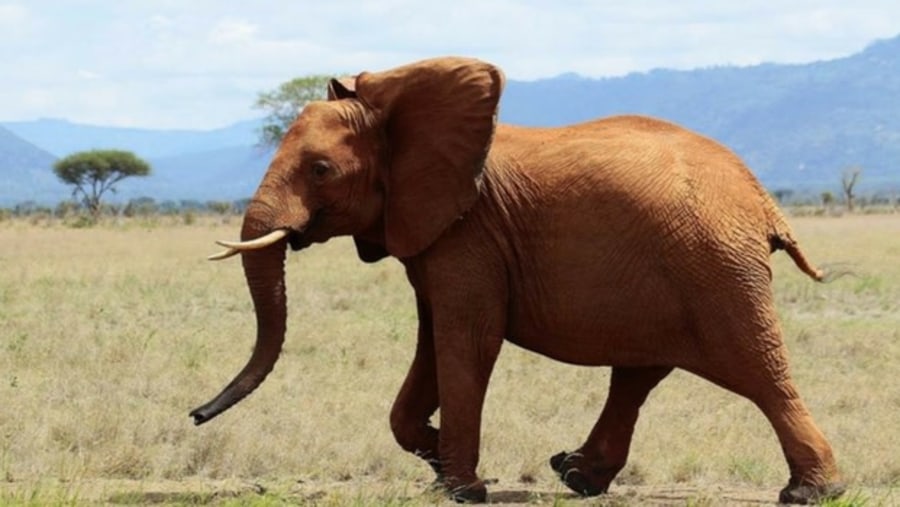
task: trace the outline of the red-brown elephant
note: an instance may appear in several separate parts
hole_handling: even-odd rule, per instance
[[[249,363],[215,399],[191,412],[197,424],[206,422],[253,391],[274,367],[285,335],[286,308],[283,264],[287,245],[296,251],[340,235],[353,235],[360,259],[370,263],[392,255],[404,265],[418,302],[419,328],[416,355],[389,417],[399,446],[429,461],[449,494],[458,500],[483,501],[487,491],[475,472],[479,457],[481,411],[488,380],[504,339],[551,358],[574,364],[612,367],[611,386],[601,417],[579,450],[554,456],[550,464],[570,488],[583,495],[602,494],[625,464],[638,411],[651,389],[675,367],[689,371],[753,401],[773,425],[789,465],[790,479],[779,500],[802,503],[838,496],[843,490],[830,446],[813,421],[791,379],[771,291],[770,253],[784,249],[802,271],[819,281],[824,275],[805,259],[779,209],[735,154],[713,141],[666,122],[637,116],[614,117],[561,128],[528,128],[494,124],[504,78],[494,66],[473,59],[439,58],[330,83],[329,100],[307,105],[287,133],[246,212],[239,243],[222,242],[228,249],[216,258],[240,253],[259,324],[256,345]],[[439,406],[442,412],[439,431],[428,422]]]

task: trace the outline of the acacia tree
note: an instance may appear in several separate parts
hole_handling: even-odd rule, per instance
[[[94,219],[98,219],[101,209],[101,199],[106,192],[115,192],[114,185],[126,178],[134,176],[146,176],[150,174],[151,168],[149,164],[130,152],[118,150],[92,150],[75,153],[57,161],[54,165],[54,171],[58,178],[65,183],[73,186],[72,198],[80,200],[90,212]]]
[[[854,193],[854,188],[862,171],[861,167],[855,166],[844,170],[841,182],[846,204],[849,212],[853,212],[854,208],[854,201],[856,196]]]
[[[276,146],[281,142],[289,127],[303,107],[310,102],[325,99],[327,95],[327,87],[330,77],[321,75],[313,75],[294,79],[281,84],[274,90],[260,93],[253,107],[265,110],[269,112],[260,131],[260,144],[264,146]]]

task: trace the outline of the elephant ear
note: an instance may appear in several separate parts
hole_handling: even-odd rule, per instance
[[[383,176],[385,195],[384,227],[386,251],[399,258],[410,257],[421,252],[437,239],[447,228],[473,205],[478,195],[478,182],[494,131],[497,107],[504,82],[503,72],[491,65],[474,59],[456,58],[437,58],[378,73],[363,73],[356,78],[355,89],[359,99],[377,112],[385,130],[390,158],[388,173]]]
[[[343,77],[341,78],[335,78],[330,80],[327,89],[327,99],[330,101],[357,97],[355,90],[355,77]]]

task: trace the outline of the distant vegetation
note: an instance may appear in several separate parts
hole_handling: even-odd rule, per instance
[[[299,77],[283,83],[273,90],[260,93],[253,107],[264,110],[268,113],[260,130],[260,144],[266,146],[277,146],[281,141],[300,110],[309,102],[325,99],[330,76],[316,75]]]
[[[137,197],[129,200],[123,204],[111,203],[101,204],[96,216],[81,203],[73,200],[62,201],[53,206],[48,206],[32,201],[24,201],[7,208],[0,208],[0,221],[15,219],[25,219],[32,223],[48,223],[57,222],[74,227],[84,227],[92,225],[101,220],[137,219],[152,223],[164,219],[189,225],[195,223],[198,218],[208,216],[221,217],[227,221],[231,217],[241,217],[249,202],[249,198],[231,201],[227,200],[213,200],[209,201],[183,200],[178,201],[170,200],[158,201],[151,197]]]
[[[63,200],[51,206],[32,200],[23,201],[7,207],[0,206],[0,220],[15,218],[25,218],[32,222],[49,221],[59,221],[75,227],[83,227],[104,219],[136,218],[154,221],[161,218],[176,218],[187,224],[193,224],[199,216],[215,216],[226,217],[242,215],[251,198],[224,200],[167,199],[159,201],[149,196],[136,197],[120,203],[101,203],[98,195],[96,199]],[[776,202],[790,214],[797,216],[839,216],[846,213],[865,214],[888,214],[900,212],[900,188],[887,187],[872,191],[860,192],[858,188],[865,171],[859,166],[852,166],[844,169],[834,185],[840,192],[803,190],[779,187],[769,191]],[[68,159],[64,159],[56,163],[60,165]]]
[[[227,222],[242,216],[250,199],[226,200],[158,200],[145,196],[131,199],[122,203],[103,203],[95,215],[81,203],[73,200],[65,200],[51,206],[32,201],[24,201],[8,207],[0,207],[0,220],[24,219],[32,223],[50,223],[57,222],[74,227],[90,226],[99,221],[114,221],[124,219],[135,219],[150,223],[157,223],[163,220],[173,223],[193,224],[203,217],[218,217]],[[887,214],[900,213],[900,192],[866,194],[854,197],[852,211],[844,197],[829,191],[818,193],[799,193],[785,189],[778,189],[772,192],[772,197],[792,216],[840,216],[846,214]]]
[[[72,154],[55,162],[53,167],[56,175],[64,183],[73,187],[72,195],[82,203],[94,219],[98,219],[102,209],[102,199],[105,194],[116,191],[115,185],[126,178],[148,176],[151,172],[151,166],[131,152],[120,150],[92,150]]]

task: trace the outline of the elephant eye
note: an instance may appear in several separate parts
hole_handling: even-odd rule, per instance
[[[317,161],[312,164],[311,169],[312,172],[315,177],[320,178],[324,176],[329,172],[330,168],[329,164],[325,161]]]

